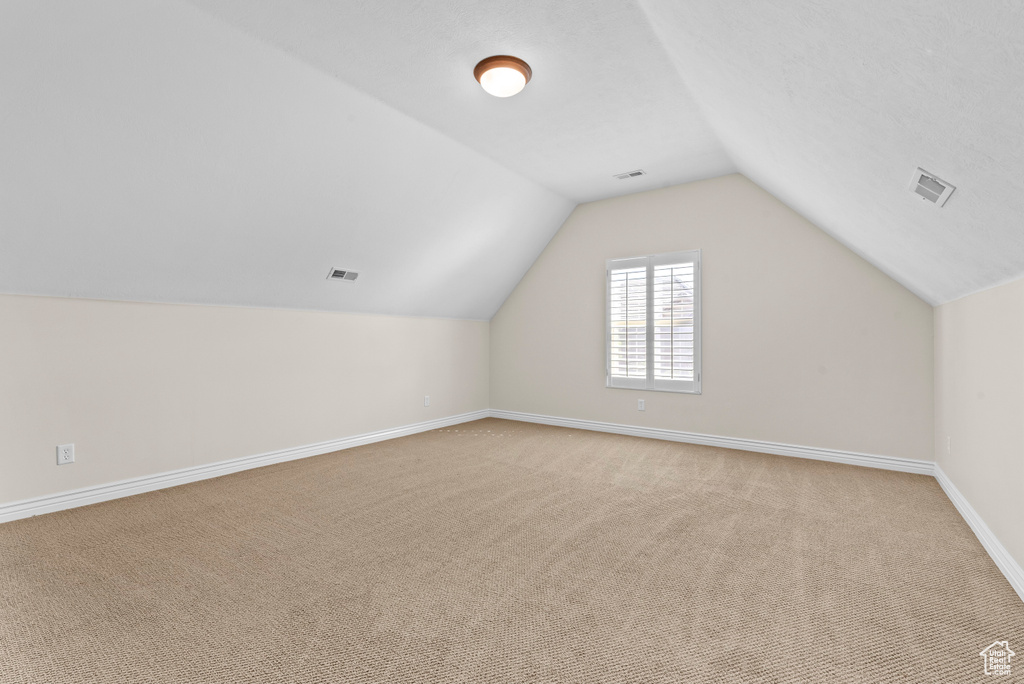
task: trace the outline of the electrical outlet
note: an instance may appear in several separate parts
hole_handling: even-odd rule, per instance
[[[57,465],[61,465],[73,463],[75,459],[74,454],[74,444],[67,444],[57,446]]]
[[[428,395],[424,396],[424,407],[429,407],[430,405],[430,397],[431,396]]]
[[[637,410],[640,411],[645,411],[645,400],[643,399],[638,399],[638,405]]]

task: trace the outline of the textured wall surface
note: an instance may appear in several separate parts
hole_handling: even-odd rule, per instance
[[[1017,562],[1024,567],[1024,445],[1024,279],[937,307],[935,316],[936,410],[935,459]]]
[[[739,174],[579,206],[491,322],[491,408],[511,410],[927,460],[932,460],[932,308]],[[605,388],[605,259],[701,248],[702,252],[703,395],[692,395]],[[636,411],[639,398],[646,399],[646,412]]]
[[[0,503],[356,435],[486,408],[488,399],[488,324],[484,322],[277,310],[109,302],[0,295],[0,476]],[[75,443],[76,463],[57,467],[55,460],[56,444]],[[431,407],[423,407],[423,395],[431,396]]]

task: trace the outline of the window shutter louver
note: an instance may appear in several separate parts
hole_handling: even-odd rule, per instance
[[[611,273],[611,314],[611,355],[610,359],[612,374],[618,377],[647,379],[647,321],[646,317],[647,291],[647,268],[617,269]]]
[[[689,392],[700,392],[699,250],[635,258],[609,260],[607,266],[608,288],[608,333],[607,386],[614,387]]]

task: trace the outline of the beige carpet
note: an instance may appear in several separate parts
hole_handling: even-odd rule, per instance
[[[0,682],[12,683],[279,682],[1024,682],[1024,606],[931,477],[488,419],[465,425],[83,508],[0,525]],[[984,677],[979,651],[998,638],[1020,653],[1011,677]]]

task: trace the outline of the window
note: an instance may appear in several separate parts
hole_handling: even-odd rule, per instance
[[[607,383],[609,387],[700,393],[700,250],[607,261]]]

